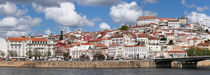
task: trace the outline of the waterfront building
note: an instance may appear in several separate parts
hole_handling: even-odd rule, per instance
[[[69,57],[70,55],[73,60],[77,60],[80,59],[80,56],[85,55],[89,56],[89,57],[92,61],[93,57],[93,53],[94,47],[93,49],[94,45],[90,43],[75,43],[71,44],[67,46],[66,47],[68,51],[69,49]]]
[[[108,60],[113,60],[116,54],[116,50],[118,46],[116,45],[118,44],[111,44],[107,47],[109,48],[106,50],[106,55]]]
[[[147,47],[142,45],[134,45],[130,46],[126,45],[122,47],[124,47],[124,58],[127,60],[136,60],[143,59],[147,58],[148,52],[147,51]]]
[[[167,57],[165,58],[182,58],[187,57],[187,52],[185,51],[167,51]]]
[[[6,39],[2,38],[0,38],[0,51],[3,52],[4,55],[2,56],[2,52],[0,56],[1,57],[3,57],[3,58],[7,56],[8,54],[7,48],[7,44]]]
[[[53,42],[44,38],[40,38],[24,37],[8,37],[7,42],[8,47],[7,45],[8,52],[11,51],[12,51],[13,54],[9,56],[12,57],[19,58],[23,58],[27,57],[26,52],[30,50],[33,52],[33,51],[37,50],[41,52],[43,54],[48,51],[50,51],[53,56],[54,54],[54,47]]]

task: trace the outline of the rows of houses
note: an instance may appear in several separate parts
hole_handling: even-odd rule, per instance
[[[130,60],[150,59],[161,58],[172,58],[187,57],[186,50],[192,47],[197,47],[210,50],[210,36],[208,31],[209,27],[206,25],[195,23],[188,23],[188,19],[183,17],[179,18],[159,18],[156,16],[140,16],[136,21],[136,25],[128,26],[128,30],[112,29],[114,30],[106,30],[95,32],[90,32],[78,30],[63,34],[63,32],[59,35],[39,36],[12,37],[8,37],[4,42],[6,46],[3,51],[7,54],[8,51],[17,51],[17,58],[23,57],[27,57],[26,52],[30,50],[38,50],[42,52],[48,51],[52,52],[51,57],[61,57],[59,58],[71,57],[72,60],[76,60],[80,59],[82,55],[88,56],[91,60],[94,59],[94,55],[100,54],[105,56],[106,59],[111,60],[117,59]]]

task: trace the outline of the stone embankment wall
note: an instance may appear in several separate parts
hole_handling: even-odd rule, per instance
[[[151,61],[97,61],[81,62],[72,61],[66,62],[55,62],[33,61],[1,61],[0,63],[0,67],[21,67],[38,68],[155,68],[155,62]]]
[[[208,61],[201,61],[197,63],[197,66],[200,67],[205,67],[210,66],[210,60],[206,60]]]
[[[207,61],[201,61],[197,62],[197,67],[209,67],[210,65],[210,60],[205,60]],[[172,68],[180,68],[182,64],[180,63],[182,62],[180,62],[175,61],[171,63]]]

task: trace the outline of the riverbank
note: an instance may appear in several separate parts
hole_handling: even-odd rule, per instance
[[[87,61],[83,62],[77,61],[49,61],[51,62],[45,61],[0,61],[0,67],[17,67],[34,68],[155,68],[156,66],[154,61]],[[198,62],[197,66],[199,67],[203,67],[210,66],[210,61],[201,61],[199,62]],[[175,64],[175,65],[173,63],[171,64],[175,66],[175,67],[180,65],[179,64]]]
[[[52,61],[54,62],[42,61],[1,61],[0,63],[0,67],[18,67],[35,68],[155,68],[155,62],[151,61],[89,61],[81,62],[77,61],[61,62],[60,61],[58,62]]]

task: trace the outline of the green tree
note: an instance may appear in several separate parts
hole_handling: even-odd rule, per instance
[[[191,48],[187,50],[188,57],[189,56],[203,56],[210,55],[210,50],[206,49],[195,48]]]
[[[48,60],[51,55],[51,51],[49,49],[47,52],[47,58]]]
[[[17,56],[17,52],[15,51],[10,50],[9,52],[8,50],[9,56],[10,57],[11,56],[12,57],[16,57]]]
[[[44,58],[47,57],[47,52],[44,52],[42,56],[42,58],[46,59]]]
[[[90,59],[91,58],[87,55],[81,55],[80,58],[81,61],[89,61]]]
[[[160,40],[164,41],[167,40],[165,37],[162,37]]]
[[[37,58],[38,56],[39,60],[42,55],[42,52],[38,51]]]
[[[104,60],[105,58],[106,57],[102,54],[99,54],[98,56],[98,60]]]
[[[122,25],[124,26],[121,26],[120,30],[128,30],[128,26],[126,25]]]
[[[0,50],[0,54],[2,57],[3,58],[4,58],[5,54],[4,52]]]
[[[168,44],[169,45],[173,45],[173,40],[170,40]]]
[[[207,34],[209,32],[207,28],[205,31]]]
[[[33,55],[35,58],[36,61],[39,53],[39,52],[36,48],[35,50],[34,48]]]
[[[33,56],[33,54],[31,50],[30,50],[26,52],[26,54],[29,58],[30,60]]]

